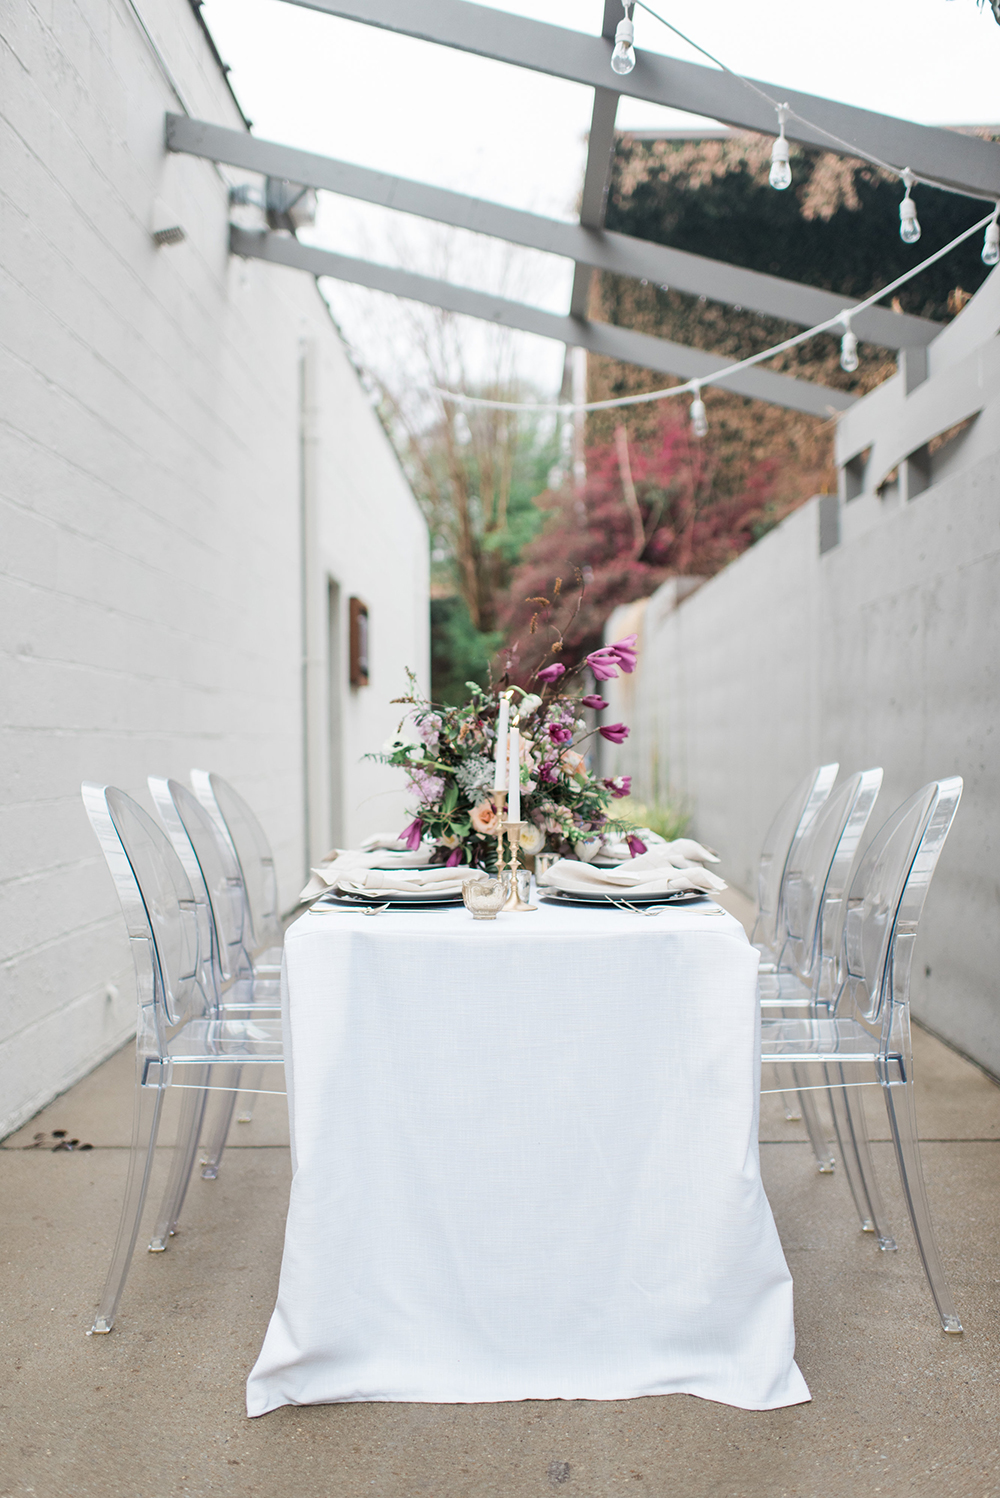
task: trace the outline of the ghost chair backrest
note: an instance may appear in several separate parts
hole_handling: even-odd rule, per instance
[[[274,860],[266,834],[249,806],[223,778],[211,772],[191,770],[191,782],[195,795],[229,843],[237,861],[243,880],[252,932],[252,950],[254,954],[281,946],[282,935]]]
[[[830,793],[790,852],[785,876],[784,909],[785,940],[780,965],[795,974],[803,984],[819,991],[823,957],[840,953],[846,892],[862,837],[876,802],[883,777],[881,767],[854,774]]]
[[[837,1013],[855,1017],[874,1030],[893,1020],[884,1007],[889,999],[896,1008],[908,1005],[910,965],[917,928],[933,873],[959,805],[963,783],[960,776],[929,783],[900,806],[876,835],[862,859],[849,890],[844,926],[841,985],[837,1000]]]
[[[198,907],[190,881],[166,834],[133,799],[114,787],[83,783],[83,802],[108,864],[125,918],[137,974],[140,1008],[140,1048],[147,1054],[163,1055],[169,1032],[178,1025],[213,1014],[218,995],[205,988],[205,965],[201,959]]]
[[[765,836],[761,851],[758,873],[758,912],[753,934],[754,942],[774,952],[780,951],[784,939],[782,906],[784,881],[790,855],[833,787],[839,767],[836,762],[814,768],[797,786],[779,810]]]
[[[252,940],[241,872],[229,840],[221,834],[212,818],[190,790],[176,780],[150,777],[148,782],[155,806],[173,845],[195,888],[204,888],[211,916],[211,933],[222,982],[248,978],[252,975],[248,948]]]

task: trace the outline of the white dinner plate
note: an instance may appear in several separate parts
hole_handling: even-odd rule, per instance
[[[584,906],[606,906],[618,909],[623,901],[640,908],[656,905],[689,904],[710,899],[702,891],[676,891],[643,895],[635,893],[626,888],[615,894],[596,891],[592,893],[563,891],[542,886],[538,892],[541,899],[554,903]]]

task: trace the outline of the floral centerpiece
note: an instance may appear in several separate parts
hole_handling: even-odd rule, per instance
[[[546,852],[589,860],[598,854],[606,840],[626,841],[632,857],[647,850],[630,823],[613,815],[613,802],[630,794],[630,777],[600,778],[587,766],[587,745],[596,735],[618,745],[630,732],[624,724],[589,726],[583,712],[600,713],[609,704],[594,691],[586,691],[589,676],[599,683],[636,669],[636,635],[592,652],[572,668],[559,661],[563,638],[557,629],[555,638],[525,687],[510,684],[510,659],[503,677],[488,690],[469,682],[469,701],[460,707],[437,705],[417,693],[411,672],[411,694],[394,700],[410,708],[397,734],[375,758],[408,771],[414,816],[400,836],[412,850],[433,841],[432,862],[495,869],[501,809],[494,787],[500,695],[506,694],[520,729],[521,851],[528,856]]]

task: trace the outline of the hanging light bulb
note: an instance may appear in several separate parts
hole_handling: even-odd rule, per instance
[[[785,190],[791,185],[792,177],[789,158],[789,148],[785,133],[785,121],[788,111],[788,105],[777,105],[776,109],[779,123],[779,134],[773,145],[769,175],[770,185],[777,190]]]
[[[981,257],[983,263],[988,266],[997,265],[1000,260],[1000,221],[1000,204],[998,204],[993,216],[986,228],[984,242]]]
[[[615,44],[611,58],[611,68],[616,74],[625,75],[631,72],[635,66],[636,60],[633,44],[634,38],[634,26],[630,17],[628,4],[623,0],[624,16],[617,26],[615,36]]]
[[[708,424],[705,406],[701,398],[700,387],[694,386],[694,398],[689,409],[692,435],[699,440],[704,438],[708,432]]]
[[[852,373],[859,368],[858,345],[858,340],[851,327],[849,318],[845,317],[843,321],[845,329],[841,342],[840,366],[845,372]]]
[[[911,191],[916,179],[910,169],[906,168],[901,174],[901,179],[905,186],[905,195],[900,204],[900,237],[905,243],[910,244],[916,243],[921,238],[921,227],[918,220],[916,206],[912,200]]]

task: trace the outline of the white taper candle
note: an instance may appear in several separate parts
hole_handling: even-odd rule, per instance
[[[507,821],[520,822],[520,738],[519,729],[516,724],[509,729],[509,777],[507,807]]]
[[[494,787],[494,791],[502,792],[507,790],[507,778],[508,730],[510,705],[509,698],[502,694],[499,699],[499,709],[497,723]]]

